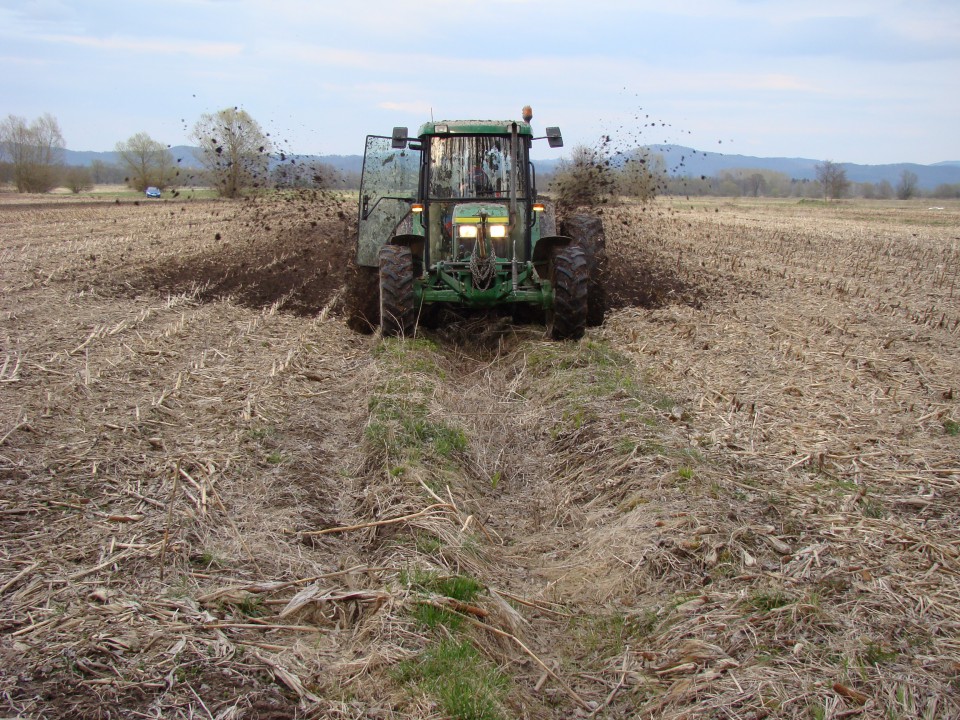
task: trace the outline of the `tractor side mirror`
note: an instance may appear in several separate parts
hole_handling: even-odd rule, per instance
[[[408,139],[408,127],[394,127],[392,135],[392,149],[402,149],[406,148]]]
[[[551,148],[559,148],[563,147],[563,138],[559,127],[546,127],[546,136],[548,140],[548,143]]]

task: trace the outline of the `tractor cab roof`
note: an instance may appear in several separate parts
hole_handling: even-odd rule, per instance
[[[442,135],[474,135],[478,134],[501,135],[510,135],[515,122],[519,135],[532,136],[532,127],[523,121],[501,120],[459,120],[457,121],[441,121],[425,123],[419,128],[418,137]]]

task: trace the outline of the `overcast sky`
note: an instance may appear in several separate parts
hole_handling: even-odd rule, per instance
[[[167,145],[190,144],[189,131],[201,114],[240,105],[289,150],[302,153],[361,154],[366,133],[388,134],[394,125],[416,126],[428,119],[516,118],[525,103],[534,106],[534,126],[560,125],[568,148],[609,133],[620,147],[671,142],[717,152],[764,156],[786,156],[872,164],[960,160],[960,0],[681,0],[671,3],[640,0],[301,0],[0,0],[0,118],[12,114],[32,119],[48,111],[58,119],[70,150],[108,150],[141,130]],[[538,155],[557,156],[542,143]]]

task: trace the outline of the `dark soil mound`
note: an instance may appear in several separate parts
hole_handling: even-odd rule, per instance
[[[656,308],[677,303],[698,306],[706,299],[706,291],[701,287],[681,278],[676,267],[651,254],[634,254],[626,257],[608,249],[606,298],[608,311],[628,307]]]
[[[257,308],[278,304],[282,309],[301,315],[313,315],[327,305],[345,284],[354,251],[356,224],[341,201],[299,198],[297,203],[245,204],[229,222],[226,229],[216,234],[215,242],[192,254],[165,258],[140,270],[139,277],[129,282],[133,287],[163,292],[196,292],[198,299],[206,300],[228,296],[243,306]]]

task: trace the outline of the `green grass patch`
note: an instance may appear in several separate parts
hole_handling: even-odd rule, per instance
[[[752,609],[761,612],[767,612],[790,604],[794,601],[788,596],[779,590],[756,590],[745,600],[745,604]]]
[[[943,426],[945,434],[956,437],[956,436],[960,435],[960,423],[953,420],[948,419],[943,422]]]
[[[463,622],[463,617],[455,612],[424,602],[420,602],[414,607],[413,614],[414,619],[422,625],[430,629],[435,629],[442,625],[451,631],[459,629]]]
[[[637,370],[632,360],[627,356],[615,350],[606,342],[587,340],[575,346],[559,344],[543,344],[532,349],[527,357],[527,366],[539,376],[552,375],[567,392],[585,399],[595,399],[612,395],[621,395],[639,401],[644,399],[644,387],[636,378]]]
[[[590,666],[600,667],[611,658],[623,653],[627,644],[633,644],[650,636],[659,624],[659,617],[655,611],[648,610],[640,614],[615,613],[598,615],[584,615],[571,619],[569,626],[569,636],[574,639],[578,652]]]
[[[882,502],[874,498],[868,497],[863,497],[860,503],[861,512],[865,517],[879,519],[886,517],[887,513],[885,508]]]
[[[257,618],[269,614],[269,610],[263,603],[263,599],[257,596],[249,595],[243,599],[240,603],[236,605],[237,610],[244,616],[252,618]]]
[[[438,578],[433,585],[433,589],[440,594],[464,602],[471,602],[481,593],[484,588],[483,584],[477,580],[467,576],[456,575]]]
[[[375,397],[370,400],[371,416],[364,433],[366,438],[372,445],[385,447],[390,455],[396,457],[402,455],[404,450],[424,450],[449,459],[456,453],[465,452],[469,445],[465,432],[460,428],[442,421],[429,420],[426,416],[427,407],[415,402],[403,401],[392,398]]]
[[[221,564],[217,557],[212,553],[208,551],[201,551],[203,552],[189,556],[189,563],[195,567],[205,569],[216,568],[221,567]]]
[[[248,429],[244,433],[244,438],[250,440],[257,442],[269,439],[275,436],[276,432],[275,428],[271,426],[259,426]]]
[[[378,360],[385,361],[404,374],[417,373],[441,379],[445,379],[445,373],[437,362],[436,355],[439,350],[439,346],[431,340],[424,338],[405,339],[399,338],[386,338],[374,349],[373,354]]]
[[[632,358],[614,349],[608,342],[587,339],[577,345],[546,343],[533,346],[525,357],[530,378],[536,378],[535,384],[522,389],[522,394],[529,396],[533,394],[559,402],[559,417],[550,429],[551,436],[555,441],[569,433],[588,428],[609,412],[614,402],[624,429],[641,426],[657,429],[662,422],[655,409],[662,407],[671,411],[677,403],[645,383]],[[628,441],[617,444],[617,450],[625,454],[633,453],[639,440]]]
[[[865,644],[864,650],[860,653],[860,658],[864,665],[868,665],[875,666],[888,663],[897,659],[898,653],[894,650],[887,648],[880,643],[870,641]]]
[[[414,567],[408,570],[401,570],[400,575],[401,583],[413,589],[417,589],[451,598],[463,602],[471,602],[477,598],[484,589],[484,584],[472,577],[460,575],[442,575],[437,572]]]
[[[385,339],[374,353],[386,366],[386,378],[375,387],[368,402],[369,419],[364,436],[371,445],[384,449],[391,458],[419,458],[422,453],[429,453],[446,459],[466,451],[469,445],[465,432],[459,427],[445,421],[430,418],[430,402],[435,386],[435,381],[444,377],[436,358],[437,344],[425,339],[404,340]]]
[[[435,698],[444,715],[454,720],[500,720],[506,717],[503,704],[510,686],[506,675],[484,658],[469,641],[447,638],[429,647],[416,658],[399,663],[395,676],[402,683],[416,687]]]
[[[415,537],[415,546],[418,552],[427,555],[432,555],[442,550],[443,544],[440,539],[433,535],[422,532],[418,532]]]
[[[415,568],[400,571],[400,582],[412,589],[428,594],[441,596],[467,603],[474,601],[484,589],[484,585],[474,578],[461,575],[442,575],[434,571]],[[413,616],[421,624],[432,629],[442,625],[451,630],[459,628],[463,620],[462,616],[452,611],[424,602],[419,602],[414,607]]]

